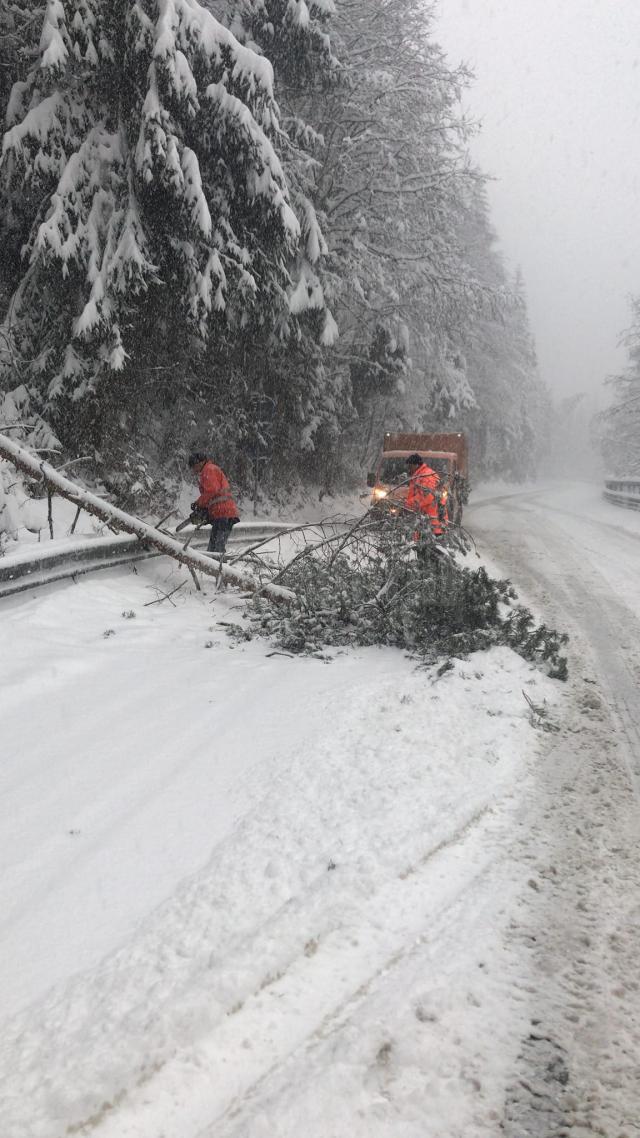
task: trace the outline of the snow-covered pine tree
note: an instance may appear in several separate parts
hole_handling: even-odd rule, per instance
[[[256,51],[267,55],[274,67],[276,91],[283,131],[281,154],[292,203],[301,226],[301,242],[291,270],[291,282],[286,302],[248,325],[241,342],[229,343],[230,398],[247,384],[251,393],[273,400],[277,408],[268,466],[276,481],[296,470],[298,476],[324,480],[336,466],[336,448],[344,422],[351,414],[345,379],[327,365],[328,352],[338,336],[331,310],[334,293],[333,280],[325,265],[327,247],[323,232],[324,217],[319,217],[316,206],[316,172],[322,160],[324,140],[312,125],[316,104],[321,105],[337,80],[340,68],[333,54],[329,33],[334,0],[226,0],[224,19],[238,39]],[[252,404],[245,399],[236,408],[237,421],[244,424],[238,442],[245,450],[253,431],[247,416]],[[219,353],[214,364],[219,375],[222,363]],[[215,433],[229,439],[228,430]]]
[[[323,86],[327,70],[336,66],[329,31],[329,23],[336,10],[335,0],[224,0],[222,7],[226,10],[225,21],[238,39],[264,54],[269,58],[285,89],[307,95],[319,82]],[[207,0],[208,5],[221,11],[221,5],[213,0]]]
[[[15,82],[24,79],[37,54],[38,42],[44,8],[46,0],[3,0],[0,10],[0,47],[1,55],[0,78],[0,123],[4,123],[12,87]]]
[[[603,456],[609,473],[623,477],[640,475],[640,296],[631,301],[632,323],[622,339],[628,355],[628,366],[621,372],[607,380],[612,390],[612,404],[600,417]]]
[[[0,431],[6,431],[13,437],[39,449],[53,450],[59,445],[47,426],[32,409],[28,390],[21,381],[21,371],[11,353],[11,340],[2,324],[8,310],[11,296],[20,276],[20,242],[12,202],[6,201],[0,213],[0,333],[0,361],[6,361],[9,390],[4,391],[0,378]],[[37,57],[45,0],[5,0],[0,7],[0,127],[3,132],[12,89],[15,84],[17,93]],[[24,506],[28,499],[22,476],[8,463],[0,461],[0,553],[9,540],[16,539],[24,518]]]
[[[456,203],[467,179],[477,175],[469,169],[465,149],[467,127],[460,109],[460,95],[466,73],[451,69],[433,38],[433,7],[418,0],[346,0],[337,7],[332,38],[341,64],[340,81],[316,110],[314,125],[327,143],[316,175],[318,208],[330,249],[328,262],[336,283],[340,339],[334,367],[343,369],[354,385],[359,421],[354,431],[355,455],[361,459],[363,430],[373,434],[403,421],[408,395],[416,403],[414,388],[424,389],[425,361],[444,349],[449,325],[464,316],[472,283],[456,225]],[[373,366],[380,329],[384,330],[390,350]],[[397,369],[398,352],[403,352],[403,369]],[[369,377],[368,393],[362,382]]]
[[[468,361],[460,346],[455,342],[463,339],[453,330],[449,342],[442,345],[429,359],[427,375],[431,378],[428,407],[429,422],[444,430],[446,425],[459,426],[468,412],[477,407],[477,400],[471,385],[468,370]]]
[[[465,319],[449,329],[450,348],[461,365],[458,376],[436,366],[431,375],[432,384],[428,406],[430,419],[436,427],[445,429],[455,406],[455,423],[466,428],[470,436],[474,469],[483,476],[519,479],[534,476],[541,446],[548,431],[549,395],[538,374],[535,349],[529,327],[524,289],[520,275],[510,280],[496,245],[496,236],[491,224],[486,196],[481,186],[471,184],[457,222],[475,284],[474,294]]]
[[[13,85],[24,80],[37,55],[39,35],[44,8],[44,0],[5,0],[0,7],[0,132],[4,131],[4,125]],[[13,213],[10,202],[5,202],[5,207],[0,214],[0,238],[3,254],[0,260],[0,322],[7,310],[9,299],[19,275],[20,251],[13,224]]]
[[[159,390],[179,387],[180,375],[213,331],[224,337],[288,291],[288,264],[298,245],[300,228],[289,201],[285,177],[274,145],[279,129],[270,62],[241,44],[198,0],[47,0],[38,61],[23,84],[13,89],[3,150],[2,172],[5,200],[18,201],[21,237],[26,247],[25,269],[12,300],[12,354],[22,362],[47,414],[67,442],[88,434],[102,447],[108,420],[119,435],[127,423],[114,417],[116,408],[155,401],[155,367],[165,380]]]

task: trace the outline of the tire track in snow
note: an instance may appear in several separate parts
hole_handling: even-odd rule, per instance
[[[532,513],[527,514],[526,544],[510,538],[502,539],[502,549],[507,568],[516,582],[523,582],[539,606],[545,609],[545,618],[553,620],[560,629],[565,628],[584,654],[590,655],[600,684],[608,693],[607,706],[624,737],[627,768],[640,804],[640,658],[637,647],[640,643],[640,622],[632,610],[617,598],[601,572],[588,564],[583,557],[585,546],[566,532],[559,533],[549,525],[549,514],[567,515],[567,511],[548,509],[545,502],[543,522],[536,520],[545,527],[543,535],[530,528]],[[637,537],[622,531],[623,542],[636,543]],[[518,517],[511,508],[511,517]]]
[[[39,1138],[60,1138],[68,1123],[79,1133],[83,1118],[95,1130],[110,1123],[118,1135],[159,1137],[166,1124],[153,1117],[150,1130],[140,1130],[121,1095],[130,1088],[141,1106],[156,1088],[168,1054],[174,1056],[172,1070],[194,1077],[203,1095],[205,1125],[211,1116],[210,1099],[225,1092],[229,1064],[247,1081],[247,1048],[237,1026],[257,1023],[267,1036],[254,1065],[260,1078],[273,1058],[271,1024],[282,1032],[282,1056],[294,1053],[314,1025],[300,1022],[310,1000],[317,1026],[346,1000],[346,1019],[362,1006],[362,983],[395,958],[394,971],[408,958],[399,951],[437,922],[449,889],[456,885],[440,878],[439,863],[454,864],[452,849],[437,851],[434,844],[494,795],[500,799],[513,785],[512,760],[527,752],[529,731],[520,695],[521,683],[532,683],[531,671],[507,662],[504,676],[516,681],[506,690],[495,673],[485,685],[481,667],[434,685],[405,668],[379,669],[354,685],[360,668],[339,660],[342,691],[351,676],[346,707],[342,694],[326,700],[319,746],[292,751],[292,760],[268,766],[268,780],[256,788],[252,817],[216,850],[215,861],[149,921],[148,926],[103,965],[55,992],[15,1024],[15,1034],[6,1038],[9,1071],[16,1060],[11,1085],[18,1124],[3,1133],[22,1135],[20,1124],[32,1125]],[[483,712],[496,696],[507,722],[470,715],[470,731],[456,722],[448,730],[458,698]],[[460,889],[481,862],[472,834],[460,842]],[[178,1076],[172,1109],[180,1108],[180,1138],[188,1138],[191,1127],[191,1102],[179,1093],[182,1080]],[[218,1030],[233,1021],[234,1052],[220,1046]],[[278,664],[278,683],[307,664]],[[290,893],[298,893],[272,924],[273,909]],[[416,705],[411,713],[397,686],[412,692]],[[254,992],[233,1018],[227,1014],[247,992]],[[334,854],[340,864],[336,874],[323,872]],[[423,854],[427,819],[432,846]],[[397,898],[406,909],[394,925]],[[307,886],[323,867],[307,899]],[[210,1040],[214,1056],[211,1064],[206,1049]],[[21,1040],[13,1054],[9,1038]],[[317,688],[314,683],[313,706],[318,710]],[[434,812],[430,798],[434,793],[438,808]]]
[[[544,500],[539,510],[528,501],[525,514],[518,511],[516,502],[505,505],[499,530],[493,518],[487,528],[496,559],[546,619],[570,632],[571,709],[563,736],[551,747],[541,770],[539,813],[522,851],[535,867],[522,918],[513,927],[512,936],[530,962],[531,1022],[507,1099],[503,1129],[507,1138],[555,1138],[559,1135],[599,1135],[609,1138],[640,1133],[640,1099],[634,1055],[640,1038],[640,1002],[634,976],[640,944],[640,862],[637,839],[640,798],[640,656],[640,624],[631,568],[638,553],[637,536],[610,525],[607,545],[598,527]]]
[[[437,932],[437,921],[486,873],[496,856],[492,833],[499,824],[487,806],[471,815],[461,827],[395,876],[363,906],[357,926],[341,927],[312,942],[277,975],[268,977],[195,1048],[181,1051],[139,1086],[132,1088],[97,1120],[87,1119],[78,1130],[95,1138],[124,1138],[162,1133],[163,1138],[214,1138],[225,1121],[232,1121],[274,1074],[300,1052],[312,1048],[351,1015],[377,981]],[[256,931],[256,941],[265,937],[265,927]],[[278,937],[277,925],[267,930],[271,937]],[[475,870],[469,875],[470,861]]]
[[[512,761],[528,753],[528,726],[520,694],[521,684],[535,682],[531,670],[508,658],[487,670],[485,683],[478,665],[430,685],[424,674],[375,654],[363,672],[360,658],[340,658],[329,672],[324,665],[286,662],[278,667],[276,683],[288,682],[307,668],[314,671],[312,708],[328,726],[309,749],[292,739],[277,761],[253,772],[250,811],[216,849],[214,860],[149,917],[136,936],[94,970],[80,974],[9,1024],[2,1055],[13,1095],[5,1107],[3,1133],[59,1138],[68,1128],[129,1125],[131,1134],[156,1138],[164,1126],[156,1117],[149,1131],[140,1131],[121,1094],[152,1095],[168,1057],[201,1074],[203,1093],[226,1081],[229,1062],[247,1076],[247,1049],[217,1054],[219,1067],[202,1062],[202,1049],[235,1008],[245,1024],[279,1006],[282,985],[299,984],[300,995],[290,999],[284,1033],[302,1032],[298,1008],[306,1011],[305,998],[317,1000],[316,1025],[404,943],[403,927],[394,941],[386,917],[417,878],[427,879],[429,913],[438,910],[439,876],[412,872],[414,865],[436,848],[489,801],[509,796],[513,789]],[[468,693],[471,706],[497,702],[505,720],[473,716],[449,730],[452,708]],[[317,991],[317,961],[329,960],[326,999]],[[356,973],[334,976],[344,950]],[[189,1134],[189,1103],[182,1103],[180,1138]],[[240,1009],[240,1002],[257,989],[259,1005]],[[246,652],[252,671],[263,656],[252,649]],[[426,900],[417,893],[412,922]],[[439,749],[424,743],[442,734]],[[318,684],[327,688],[319,705]],[[383,887],[385,904],[375,903]],[[509,687],[499,682],[502,667]],[[336,873],[326,871],[336,857]]]

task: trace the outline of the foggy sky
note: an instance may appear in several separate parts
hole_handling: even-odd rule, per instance
[[[605,375],[620,368],[627,359],[617,340],[630,323],[628,295],[640,292],[640,0],[440,0],[436,36],[452,64],[467,62],[477,76],[466,98],[466,110],[483,121],[481,133],[472,144],[472,154],[484,170],[497,178],[488,188],[493,220],[509,268],[522,268],[542,376],[559,397],[583,390],[596,393],[598,403],[608,399],[602,384]]]

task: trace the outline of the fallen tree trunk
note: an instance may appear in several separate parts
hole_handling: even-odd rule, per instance
[[[173,539],[159,530],[109,503],[67,479],[48,463],[42,460],[4,435],[0,434],[0,456],[10,462],[19,470],[33,478],[43,481],[47,494],[57,494],[72,502],[79,508],[97,517],[113,528],[135,535],[142,544],[152,547],[194,570],[216,578],[221,575],[224,580],[240,588],[259,593],[279,602],[290,603],[294,600],[294,594],[286,588],[258,581],[249,574],[196,551],[185,550],[180,542]]]

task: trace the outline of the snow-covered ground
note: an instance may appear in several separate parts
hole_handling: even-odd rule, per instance
[[[289,659],[264,641],[231,641],[225,624],[241,620],[242,600],[232,592],[195,594],[182,570],[160,559],[2,601],[2,868],[0,886],[1,1138],[58,1138],[71,1133],[107,1138],[378,1138],[463,1138],[640,1133],[635,1071],[640,1022],[635,970],[638,946],[637,798],[634,794],[636,712],[622,674],[638,664],[640,518],[598,501],[596,488],[577,487],[551,498],[537,489],[479,492],[467,519],[484,557],[523,586],[528,602],[573,634],[570,684],[553,683],[506,649],[477,655],[439,676],[390,649],[329,652],[326,659]],[[619,667],[615,707],[602,671],[607,652]],[[148,604],[181,580],[187,581],[172,603]],[[605,638],[613,620],[616,645]]]

